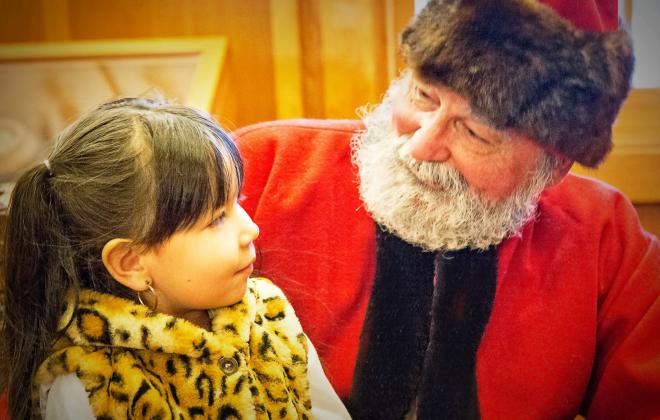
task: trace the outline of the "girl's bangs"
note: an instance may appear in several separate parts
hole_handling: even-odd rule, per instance
[[[147,246],[155,245],[165,240],[178,231],[190,228],[203,216],[226,204],[237,197],[241,190],[243,178],[243,166],[238,150],[230,137],[219,129],[207,126],[200,129],[198,123],[191,126],[177,127],[176,133],[172,133],[168,141],[154,142],[154,158],[156,198],[155,220],[145,242]]]

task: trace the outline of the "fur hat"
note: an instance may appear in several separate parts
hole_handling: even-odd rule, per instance
[[[442,83],[468,99],[474,112],[499,129],[511,129],[527,135],[544,147],[550,148],[588,167],[597,167],[612,147],[611,128],[622,103],[628,94],[634,61],[631,38],[625,29],[617,29],[616,2],[600,16],[592,1],[544,0],[551,5],[542,4],[534,0],[432,0],[403,32],[401,38],[402,52],[407,63],[417,75],[429,81]]]

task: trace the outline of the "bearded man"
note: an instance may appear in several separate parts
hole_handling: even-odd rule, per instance
[[[644,231],[631,204],[619,191],[598,181],[567,173],[574,161],[595,168],[612,148],[611,127],[629,88],[633,63],[632,46],[626,31],[617,27],[616,2],[578,2],[515,0],[432,0],[402,34],[402,50],[409,69],[393,82],[382,103],[359,122],[304,120],[263,123],[236,132],[246,164],[245,207],[260,226],[261,270],[278,281],[287,292],[318,351],[332,383],[358,419],[522,418],[547,419],[574,417],[644,419],[660,416],[660,246],[656,238]]]

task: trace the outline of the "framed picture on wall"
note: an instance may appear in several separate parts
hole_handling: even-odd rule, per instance
[[[6,193],[0,196],[0,207],[5,203],[12,184],[23,171],[44,159],[56,134],[80,114],[105,101],[124,96],[159,95],[178,102],[209,111],[212,105],[226,54],[226,38],[209,38],[141,39],[83,41],[47,43],[0,44],[0,182]]]

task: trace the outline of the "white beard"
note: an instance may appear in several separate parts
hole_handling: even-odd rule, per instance
[[[383,227],[408,242],[430,251],[468,248],[484,249],[520,232],[523,226],[534,217],[539,196],[552,179],[553,163],[543,154],[537,168],[523,185],[519,186],[510,196],[497,202],[487,201],[471,190],[464,178],[458,171],[442,163],[418,161],[410,157],[408,140],[410,136],[397,136],[391,122],[393,92],[407,82],[403,79],[393,83],[380,106],[363,118],[368,130],[352,138],[353,160],[359,169],[361,197],[373,219]]]

